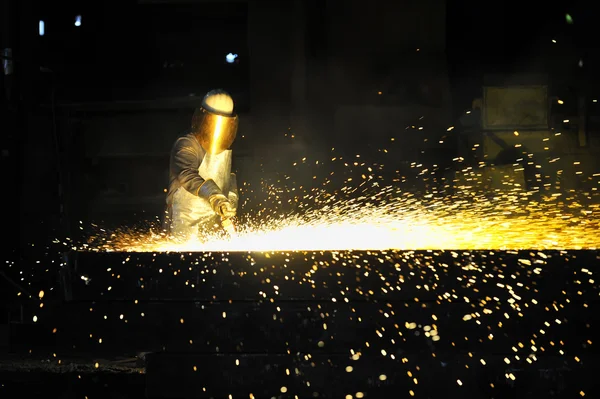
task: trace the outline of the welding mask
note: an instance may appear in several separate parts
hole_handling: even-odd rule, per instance
[[[192,129],[202,147],[207,153],[214,154],[218,154],[230,148],[234,141],[236,136],[238,125],[238,117],[233,112],[233,102],[228,94],[222,91],[211,91],[205,97],[201,107],[196,110],[193,116],[192,125]]]

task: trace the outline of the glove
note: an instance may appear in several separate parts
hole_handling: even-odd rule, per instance
[[[237,195],[235,193],[231,192],[228,195],[228,201],[230,202],[231,206],[234,211],[237,211],[238,205],[239,200]]]
[[[228,195],[229,202],[232,204],[233,209],[237,211],[238,206],[239,202],[239,198],[237,186],[237,178],[235,173],[231,173],[230,180],[230,189]]]
[[[236,216],[236,210],[225,196],[221,194],[219,194],[210,198],[209,201],[213,210],[221,217],[227,219]]]
[[[198,196],[206,199],[215,213],[223,218],[229,218],[235,216],[235,210],[227,198],[218,186],[212,179],[207,179],[198,190]]]

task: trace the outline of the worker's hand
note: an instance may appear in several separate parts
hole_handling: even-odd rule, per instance
[[[232,206],[228,199],[222,194],[216,194],[210,197],[209,201],[214,212],[218,215],[223,218],[229,218],[235,216],[235,210]]]
[[[228,195],[228,199],[234,211],[237,211],[239,200],[239,199],[238,195],[234,192],[229,192]]]
[[[236,210],[233,206],[229,201],[225,201],[220,207],[219,214],[222,218],[228,219],[236,216]]]

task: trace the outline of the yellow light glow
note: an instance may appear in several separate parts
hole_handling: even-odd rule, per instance
[[[223,120],[224,118],[222,116],[218,115],[215,124],[215,128],[213,136],[211,143],[211,153],[216,154],[219,148],[219,143],[221,139],[222,130],[223,126]]]
[[[241,219],[235,220],[236,234],[230,238],[222,232],[206,237],[201,241],[197,238],[184,241],[161,233],[160,227],[126,228],[110,231],[100,230],[97,235],[88,236],[88,242],[79,250],[146,252],[257,252],[290,251],[415,250],[451,249],[458,250],[517,250],[522,249],[557,250],[596,249],[600,247],[600,196],[589,192],[571,193],[557,187],[545,189],[551,185],[541,181],[541,174],[536,174],[533,191],[527,193],[520,174],[486,168],[484,161],[478,167],[462,166],[463,157],[455,158],[457,172],[455,176],[418,195],[400,183],[405,179],[402,175],[378,176],[384,169],[383,164],[368,164],[358,155],[344,159],[337,155],[330,157],[331,167],[337,167],[335,174],[323,169],[324,183],[307,187],[289,176],[276,182],[261,180],[261,188],[247,186],[240,198],[250,198],[253,191],[267,197],[248,208],[240,207]],[[314,182],[318,168],[329,168],[323,159],[309,160],[305,157],[290,163],[294,168],[307,167],[310,174],[298,173],[301,177],[312,176]],[[430,181],[435,174],[432,168],[413,161],[410,166],[419,180]],[[214,146],[222,133],[224,118],[220,117],[216,121]],[[586,177],[596,185],[600,173]],[[522,164],[514,164],[514,171],[522,171]],[[293,211],[277,208],[291,204]]]
[[[552,201],[558,197],[551,197],[547,203],[531,204],[526,208],[520,208],[515,199],[510,197],[496,205],[489,202],[474,203],[441,201],[425,205],[399,198],[379,207],[371,207],[355,202],[336,204],[334,213],[329,210],[316,211],[303,217],[291,216],[254,225],[239,226],[239,233],[231,239],[216,235],[202,242],[197,239],[181,241],[150,232],[142,234],[120,234],[102,249],[112,251],[153,252],[219,252],[256,251],[260,252],[279,251],[376,250],[456,249],[493,249],[497,250],[528,249],[595,249],[600,247],[600,210],[598,206],[592,206],[580,217],[576,215],[569,216]]]

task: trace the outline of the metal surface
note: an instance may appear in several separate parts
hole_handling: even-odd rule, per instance
[[[446,338],[430,346],[422,336],[404,334],[398,338],[402,344],[394,350],[420,355],[435,349],[435,353],[475,350],[486,353],[510,352],[510,342],[525,339],[547,315],[543,307],[530,310],[527,319],[503,320],[505,334],[474,344],[472,340],[486,336],[486,330],[460,321],[464,315],[473,311],[472,303],[496,297],[501,301],[510,301],[506,290],[490,281],[484,291],[475,291],[465,282],[480,275],[474,270],[470,272],[460,265],[490,262],[502,265],[502,275],[522,276],[520,282],[536,289],[535,300],[547,304],[564,297],[570,297],[578,303],[595,300],[597,292],[581,291],[573,275],[583,265],[589,267],[598,262],[594,251],[575,252],[578,262],[563,262],[557,252],[547,253],[553,258],[538,275],[517,260],[529,252],[512,253],[476,251],[456,260],[450,252],[419,251],[413,256],[422,264],[432,259],[449,267],[425,267],[403,263],[402,253],[389,253],[386,262],[379,262],[382,253],[355,252],[349,253],[315,252],[299,253],[161,254],[110,253],[104,254],[80,253],[70,290],[73,298],[60,313],[67,317],[54,323],[64,332],[57,338],[64,344],[71,344],[88,352],[150,351],[163,350],[191,353],[346,353],[377,330],[394,331],[408,320],[425,325],[431,322],[431,314],[438,315],[435,322]],[[569,329],[576,329],[587,320],[587,311],[573,309]],[[458,298],[469,297],[469,302],[441,300],[450,292]],[[81,328],[66,328],[74,316],[81,324]]]
[[[472,298],[489,296],[495,293],[504,294],[501,288],[490,285],[490,292],[474,294],[461,280],[468,271],[463,269],[464,264],[488,263],[493,260],[502,266],[503,274],[525,273],[527,281],[536,285],[536,300],[548,300],[556,296],[575,295],[580,299],[597,297],[595,292],[577,294],[578,284],[571,281],[572,269],[579,266],[597,264],[598,251],[568,251],[577,256],[578,261],[574,263],[563,260],[558,251],[545,251],[549,256],[548,263],[541,274],[531,274],[527,267],[517,260],[521,257],[529,257],[530,250],[503,252],[473,251],[464,253],[457,260],[451,251],[423,251],[310,251],[265,253],[255,252],[175,253],[71,252],[72,279],[68,282],[74,301],[108,301],[161,300],[196,301],[263,301],[273,295],[280,300],[314,300],[329,301],[342,295],[336,287],[345,287],[343,297],[353,301],[381,301],[385,300],[412,301],[417,297],[422,301],[436,301],[441,293],[448,291],[468,293]],[[455,267],[423,268],[419,263],[432,261],[439,265],[455,265]],[[402,282],[401,290],[384,290],[387,282]],[[439,283],[426,289],[422,284],[431,280]],[[419,262],[406,263],[407,255]],[[320,284],[312,284],[306,281],[318,279]]]
[[[475,361],[470,364],[461,360],[455,355],[433,357],[429,355],[411,356],[409,364],[398,360],[365,357],[355,361],[350,360],[348,355],[333,355],[311,354],[309,362],[301,360],[307,354],[271,356],[247,356],[231,355],[203,356],[181,353],[177,354],[161,353],[150,355],[147,370],[147,398],[176,398],[187,397],[202,398],[217,397],[294,398],[320,398],[361,397],[360,392],[367,398],[388,398],[411,397],[410,393],[427,398],[457,397],[470,398],[505,397],[524,399],[535,397],[549,397],[566,398],[579,381],[590,380],[581,390],[588,396],[594,394],[592,366],[571,369],[564,366],[560,356],[544,356],[536,367],[529,369],[506,366],[504,354],[485,354],[470,352],[476,360],[484,355],[487,360],[486,367],[478,367]],[[598,356],[585,356],[581,361],[591,365],[598,361]],[[505,376],[510,373],[517,377],[515,382]],[[349,373],[346,369],[350,364],[352,368]],[[414,374],[409,370],[418,367]],[[229,381],[225,386],[221,381]]]
[[[250,397],[342,397],[362,392],[368,397],[389,397],[411,390],[424,397],[575,397],[582,391],[594,398],[593,375],[600,347],[584,343],[598,333],[597,266],[600,258],[597,251],[545,251],[542,257],[534,251],[425,251],[393,252],[368,251],[272,253],[117,253],[71,252],[62,281],[66,302],[46,303],[45,312],[38,310],[41,330],[54,331],[51,341],[36,344],[35,353],[47,353],[52,364],[61,359],[85,358],[101,372],[115,368],[114,360],[143,359],[147,398]],[[535,340],[534,363],[525,362],[529,349],[524,349],[521,360],[516,362],[513,347]],[[426,335],[430,326],[442,335],[437,341]],[[545,264],[523,262],[534,257]],[[476,319],[465,323],[466,314]]]
[[[58,360],[31,356],[26,359],[15,356],[8,358],[0,358],[0,397],[5,398],[25,397],[30,398],[82,398],[95,396],[114,399],[141,399],[147,397],[144,393],[146,379],[146,375],[132,369],[127,371],[124,367],[109,367],[105,370],[95,368],[92,359],[81,358],[76,361],[65,360],[65,367],[58,365]],[[6,370],[3,366],[7,366]]]

